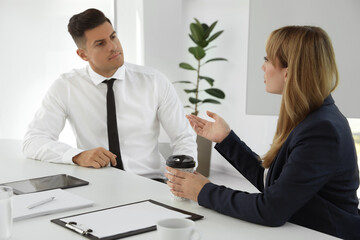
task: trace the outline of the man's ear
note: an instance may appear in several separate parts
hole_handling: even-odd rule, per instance
[[[88,59],[86,51],[83,49],[78,48],[76,52],[79,57],[85,61],[88,61]]]

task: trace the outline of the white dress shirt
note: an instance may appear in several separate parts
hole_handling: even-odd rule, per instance
[[[196,159],[197,155],[196,135],[185,117],[182,105],[173,86],[163,74],[156,70],[151,68],[125,63],[111,78],[116,78],[113,88],[115,94],[117,122],[122,160],[126,171],[150,177],[164,175],[165,161],[158,148],[158,138],[161,124],[170,138],[173,154],[184,154],[192,156]],[[73,164],[72,158],[83,151],[99,147],[108,148],[106,100],[107,85],[101,82],[107,79],[93,71],[88,65],[86,68],[73,70],[60,76],[52,85],[43,100],[41,108],[37,112],[25,135],[23,145],[23,152],[27,157],[49,162]],[[58,142],[58,138],[65,124],[68,119],[76,138],[77,148],[72,147],[64,143]]]

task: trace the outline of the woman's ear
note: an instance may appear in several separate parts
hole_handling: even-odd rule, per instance
[[[287,80],[288,70],[288,68],[285,68],[284,71],[283,75],[284,77],[284,82],[288,81]]]
[[[85,61],[88,61],[88,58],[85,50],[80,48],[76,50],[76,52],[79,57]]]

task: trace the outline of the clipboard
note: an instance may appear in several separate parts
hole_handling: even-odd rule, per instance
[[[151,231],[156,230],[156,222],[162,219],[176,217],[183,218],[187,218],[195,221],[203,218],[203,216],[176,208],[167,205],[150,199],[142,201],[117,206],[64,217],[50,220],[52,222],[77,233],[89,239],[99,239],[103,240],[118,239]]]

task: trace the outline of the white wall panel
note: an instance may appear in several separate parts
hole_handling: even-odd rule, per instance
[[[40,0],[0,0],[0,51],[1,55],[0,60],[0,138],[14,138],[21,139],[40,104],[43,97],[49,87],[61,73],[66,72],[73,68],[78,68],[87,64],[76,55],[76,46],[67,30],[67,25],[71,16],[90,8],[97,8],[101,10],[112,20],[114,12],[113,0]],[[68,130],[64,132],[64,142],[71,135]],[[68,140],[73,143],[73,139]]]
[[[272,31],[280,27],[287,25],[314,25],[319,26],[325,30],[329,35],[332,41],[336,57],[340,79],[340,84],[333,94],[336,103],[346,117],[360,118],[360,107],[358,107],[360,100],[360,76],[358,72],[360,64],[360,1],[356,0],[304,0],[300,1],[296,0],[250,0],[249,40],[247,90],[247,105],[246,110],[247,114],[263,115],[267,114],[272,115],[278,115],[281,97],[282,96],[266,93],[264,89],[263,74],[259,69],[263,62],[263,58],[266,54],[264,49],[267,38]]]

